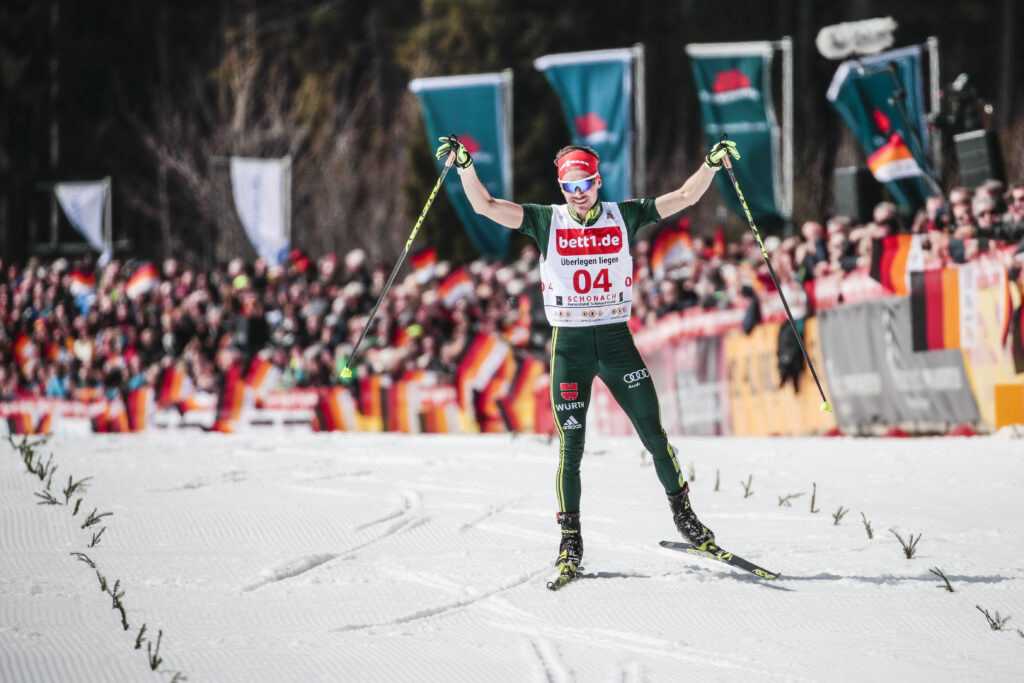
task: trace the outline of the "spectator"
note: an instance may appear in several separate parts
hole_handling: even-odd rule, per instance
[[[952,203],[952,211],[954,222],[954,237],[961,238],[968,238],[973,236],[976,226],[974,217],[971,211],[971,207],[967,200]]]
[[[987,194],[977,194],[972,202],[972,213],[975,219],[976,224],[975,235],[983,237],[994,237],[997,230],[1001,224],[1001,214],[996,200]]]
[[[801,234],[804,241],[796,247],[796,260],[799,270],[799,276],[803,282],[814,278],[818,263],[828,263],[828,253],[824,227],[818,221],[805,221],[801,227]]]

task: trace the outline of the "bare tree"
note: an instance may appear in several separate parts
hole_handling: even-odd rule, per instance
[[[255,257],[234,210],[227,159],[232,156],[275,158],[292,157],[292,244],[315,254],[364,246],[372,256],[393,256],[405,222],[401,192],[393,192],[394,201],[380,202],[381,188],[399,187],[407,166],[404,136],[411,113],[406,104],[384,117],[378,92],[383,87],[376,74],[339,69],[326,74],[296,72],[289,64],[285,39],[263,36],[256,30],[254,13],[248,13],[240,30],[225,30],[223,56],[215,69],[205,73],[198,64],[185,65],[175,80],[165,79],[153,91],[153,124],[132,119],[136,129],[160,168],[165,168],[184,207],[177,207],[176,216],[195,216],[172,227],[170,242],[163,245],[167,255],[192,256],[205,263],[237,256]],[[160,197],[138,185],[129,188],[130,201],[154,218],[161,217]]]

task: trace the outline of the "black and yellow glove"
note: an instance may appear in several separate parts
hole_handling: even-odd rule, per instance
[[[438,138],[442,143],[438,148],[435,155],[438,160],[445,160],[453,151],[455,155],[454,165],[461,170],[467,168],[473,164],[473,160],[465,146],[460,143],[454,135]]]
[[[736,147],[736,143],[731,140],[724,140],[715,144],[711,149],[705,158],[705,162],[710,168],[717,169],[721,167],[724,159],[727,155],[735,159],[739,159],[740,155]]]

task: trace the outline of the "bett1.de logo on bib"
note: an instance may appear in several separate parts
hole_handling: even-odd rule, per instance
[[[620,228],[615,226],[585,229],[579,228],[557,229],[555,242],[557,253],[562,256],[597,255],[618,253],[622,247],[622,232]]]

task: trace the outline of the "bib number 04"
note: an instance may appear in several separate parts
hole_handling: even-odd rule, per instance
[[[613,287],[609,277],[609,270],[606,268],[599,271],[596,276],[592,277],[590,271],[583,269],[577,270],[573,275],[572,280],[575,291],[579,294],[586,294],[592,289],[599,289],[606,293]],[[625,286],[632,287],[632,278],[627,276]]]

